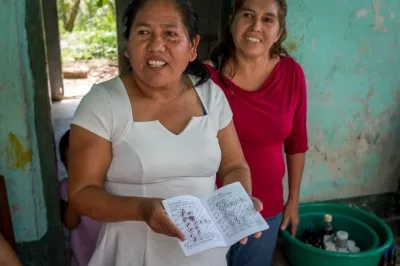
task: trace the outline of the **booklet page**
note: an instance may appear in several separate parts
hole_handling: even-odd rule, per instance
[[[226,246],[222,237],[215,226],[210,216],[207,212],[199,198],[185,195],[171,198],[163,201],[163,205],[167,214],[178,228],[185,234],[185,241],[178,240],[181,247],[186,257],[212,248]]]
[[[221,233],[225,241],[228,245],[232,245],[240,240],[257,232],[266,230],[270,227],[263,218],[260,213],[255,210],[253,202],[243,187],[238,181],[214,191],[212,195],[203,199],[204,205],[207,210],[213,218],[217,228]]]

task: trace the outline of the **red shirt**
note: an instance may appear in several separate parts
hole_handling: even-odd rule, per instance
[[[242,89],[225,77],[225,82],[228,86],[224,86],[220,79],[218,72],[208,65],[211,75],[211,79],[224,91],[233,112],[233,119],[241,144],[244,154],[251,171],[253,196],[259,198],[263,203],[264,210],[260,213],[266,218],[276,215],[283,211],[284,202],[283,187],[282,181],[285,174],[285,166],[283,152],[290,155],[307,152],[308,145],[306,121],[307,111],[307,97],[305,77],[301,67],[292,57],[282,57],[264,83],[258,90],[249,92]]]

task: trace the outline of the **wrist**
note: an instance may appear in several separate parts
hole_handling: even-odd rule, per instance
[[[135,220],[140,221],[146,221],[148,214],[147,216],[149,205],[149,201],[152,199],[150,198],[141,197],[136,199],[138,201],[136,206],[138,207],[137,214],[137,216]]]
[[[289,194],[289,196],[287,202],[293,203],[295,204],[299,204],[299,196],[297,195]]]

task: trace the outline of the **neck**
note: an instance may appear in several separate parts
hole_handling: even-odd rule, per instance
[[[268,54],[264,56],[256,57],[248,57],[240,53],[236,53],[235,56],[237,70],[235,74],[240,73],[241,76],[247,77],[251,77],[256,75],[265,73],[265,71],[270,65],[272,60]]]
[[[133,81],[141,93],[146,97],[153,100],[160,102],[165,102],[170,101],[176,98],[181,95],[184,90],[189,87],[189,86],[183,74],[180,79],[175,81],[171,82],[165,86],[161,87],[152,87],[145,83],[141,80],[133,73]]]

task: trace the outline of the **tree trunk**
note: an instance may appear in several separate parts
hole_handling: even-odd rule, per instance
[[[75,0],[74,4],[71,11],[67,24],[65,26],[65,30],[69,32],[73,32],[72,31],[74,27],[74,23],[78,13],[81,0]]]

